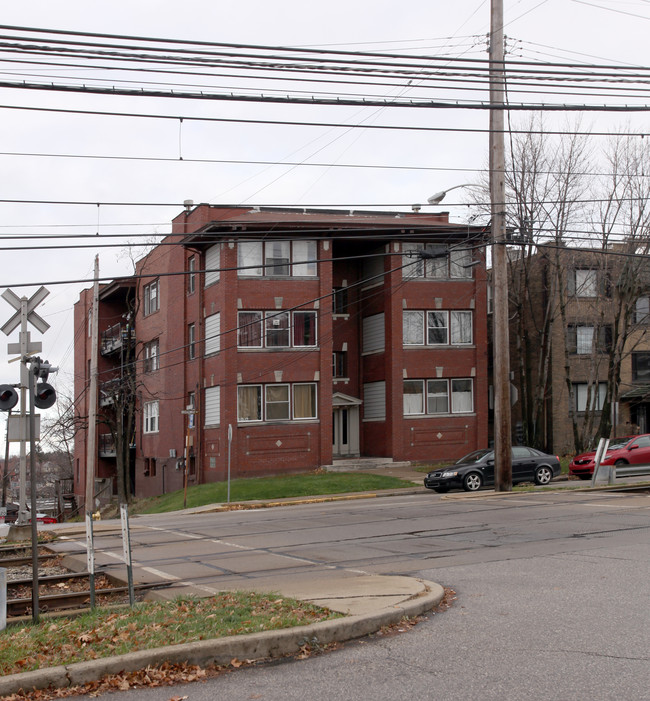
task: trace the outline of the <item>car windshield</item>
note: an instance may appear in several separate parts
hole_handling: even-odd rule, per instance
[[[486,449],[481,449],[468,454],[458,460],[456,464],[472,464],[480,461],[487,456],[492,456],[494,451]]]
[[[614,450],[622,448],[634,437],[632,436],[628,436],[624,437],[615,438],[611,439],[607,450]]]

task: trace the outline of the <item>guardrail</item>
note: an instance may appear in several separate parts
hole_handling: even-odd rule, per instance
[[[650,475],[650,465],[619,465],[612,468],[615,478],[620,478]]]

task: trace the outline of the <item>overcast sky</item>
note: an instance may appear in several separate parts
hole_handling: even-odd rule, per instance
[[[487,111],[299,106],[74,94],[0,87],[1,188],[0,201],[0,235],[3,239],[1,287],[29,297],[44,282],[51,293],[37,311],[52,327],[43,337],[32,328],[32,340],[43,340],[43,356],[62,369],[54,384],[71,386],[74,336],[72,307],[81,288],[90,284],[95,252],[100,252],[100,276],[127,274],[132,270],[125,246],[97,249],[94,242],[115,244],[108,234],[120,233],[141,241],[143,236],[165,232],[187,198],[196,203],[371,207],[385,205],[404,210],[439,190],[480,179],[487,163],[487,135],[450,131],[404,132],[351,128],[362,124],[405,124],[444,128],[487,128]],[[4,3],[1,22],[13,26],[198,41],[387,52],[485,59],[490,8],[489,0],[404,0],[330,0],[325,4],[291,0],[241,0],[234,2],[199,0],[114,0],[110,2],[32,0],[28,3]],[[505,30],[509,55],[527,60],[599,63],[649,66],[650,0],[505,0]],[[7,109],[8,105],[168,115],[349,123],[350,129],[304,126],[278,126],[82,115]],[[7,60],[10,54],[0,53],[1,81],[65,82],[98,72],[35,66],[30,71]],[[588,114],[583,124],[601,130],[629,124],[640,131],[647,128],[648,116]],[[100,234],[92,241],[74,241],[85,248],[17,250],[20,246],[67,245],[71,240],[53,239],[47,243],[7,236]],[[0,383],[19,381],[19,363],[8,364],[7,342],[18,342],[18,332],[0,338]],[[417,85],[376,88],[387,100],[420,93]],[[259,161],[330,164],[316,167],[226,163],[222,161]],[[173,206],[97,206],[97,203],[159,203]],[[14,310],[0,298],[0,325]],[[38,204],[29,201],[90,202],[86,205]],[[233,86],[234,80],[210,80],[210,86]],[[445,206],[460,221],[464,207]],[[341,168],[345,164],[385,166],[381,168]],[[247,83],[249,89],[263,92],[268,85]],[[550,116],[558,124],[564,123],[564,115]]]

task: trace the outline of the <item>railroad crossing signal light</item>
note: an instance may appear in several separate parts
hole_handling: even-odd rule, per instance
[[[9,411],[18,403],[18,395],[15,389],[11,385],[3,384],[0,387],[0,411]]]
[[[34,394],[34,403],[37,408],[42,409],[50,408],[56,402],[56,393],[54,388],[49,384],[45,382],[40,382],[36,384]]]

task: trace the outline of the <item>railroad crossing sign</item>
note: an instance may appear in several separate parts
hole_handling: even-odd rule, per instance
[[[41,286],[27,301],[27,310],[26,308],[27,320],[39,331],[44,334],[51,326],[33,310],[46,298],[49,292],[45,287]],[[16,311],[13,315],[0,329],[7,335],[11,334],[21,323],[22,303],[22,299],[9,289],[6,289],[1,295]]]

